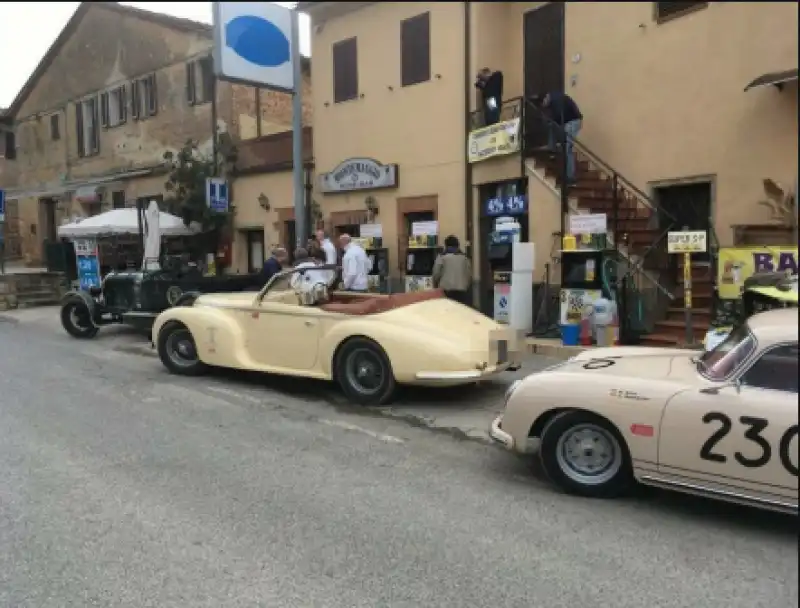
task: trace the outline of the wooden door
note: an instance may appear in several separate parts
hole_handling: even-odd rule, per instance
[[[564,72],[565,58],[563,34],[565,6],[563,2],[552,2],[524,14],[523,25],[524,53],[524,89],[526,98],[554,91],[565,91],[565,77]],[[548,132],[546,126],[536,111],[526,107],[525,120],[525,149],[530,150],[547,144]]]

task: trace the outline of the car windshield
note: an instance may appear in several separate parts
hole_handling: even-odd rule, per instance
[[[751,355],[755,348],[755,339],[745,323],[736,329],[722,342],[715,348],[704,353],[697,361],[698,371],[711,380],[720,381],[725,379],[742,363]]]

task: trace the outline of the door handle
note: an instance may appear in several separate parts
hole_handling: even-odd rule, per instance
[[[306,326],[309,327],[313,326],[314,324],[314,322],[310,320],[306,320],[305,323]]]

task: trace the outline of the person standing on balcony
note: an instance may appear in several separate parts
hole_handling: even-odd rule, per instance
[[[582,126],[583,117],[576,102],[567,94],[557,91],[546,94],[541,100],[535,99],[540,105],[554,124],[562,128],[566,135],[566,146],[565,152],[567,163],[567,184],[574,184],[576,176],[576,166],[573,147],[574,140],[577,136]],[[557,148],[557,140],[561,139],[560,129],[556,129],[553,124],[550,124],[548,150],[555,152]]]
[[[479,72],[476,79],[475,86],[481,91],[485,126],[496,124],[500,119],[500,113],[502,104],[503,84],[503,75],[501,71],[493,71],[487,67]]]

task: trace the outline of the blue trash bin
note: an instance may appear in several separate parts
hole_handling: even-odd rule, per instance
[[[576,324],[565,324],[560,326],[562,343],[565,346],[578,346],[580,337],[580,325]]]

